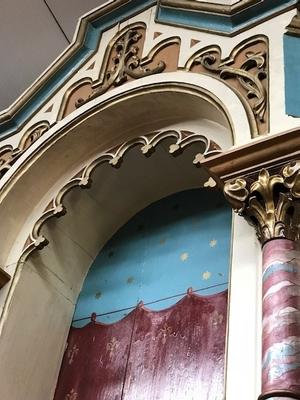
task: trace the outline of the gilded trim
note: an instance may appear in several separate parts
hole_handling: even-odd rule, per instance
[[[267,169],[262,169],[254,181],[242,177],[226,182],[224,186],[224,193],[226,198],[238,214],[242,216],[252,225],[256,228],[257,235],[262,244],[269,240],[277,238],[286,238],[295,240],[300,238],[299,224],[300,184],[300,161],[293,161],[283,167],[279,173],[271,175]]]

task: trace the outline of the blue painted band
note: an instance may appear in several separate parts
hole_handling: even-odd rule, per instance
[[[277,13],[287,8],[296,4],[298,0],[277,0],[275,3],[274,0],[264,0],[264,1],[245,9],[240,12],[233,15],[211,14],[205,12],[189,10],[177,10],[173,8],[163,6],[158,9],[157,18],[158,22],[180,25],[197,29],[203,29],[226,34],[232,34],[254,23],[256,24],[271,14]]]
[[[273,264],[270,264],[263,274],[263,282],[265,282],[272,274],[280,272],[295,273],[297,273],[298,268],[297,264],[289,263],[290,264],[284,263],[279,263],[277,262]]]
[[[286,114],[296,117],[300,117],[300,37],[286,34],[284,36],[284,62],[285,84],[285,96]]]

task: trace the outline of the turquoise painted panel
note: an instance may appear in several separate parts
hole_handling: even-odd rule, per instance
[[[286,113],[291,116],[300,117],[300,37],[284,34],[284,60],[285,82],[285,97]]]
[[[231,212],[222,195],[216,191],[205,189],[194,189],[170,196],[151,205],[139,213],[118,231],[98,255],[90,269],[79,297],[74,316],[74,326],[84,326],[92,313],[102,314],[97,320],[104,322],[115,322],[123,317],[141,301],[153,310],[164,309],[176,303],[190,287],[204,295],[214,294],[225,290],[228,285],[228,279],[231,233]]]

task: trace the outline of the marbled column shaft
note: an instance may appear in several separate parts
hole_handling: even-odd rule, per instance
[[[285,239],[276,239],[266,243],[263,248],[263,335],[262,339],[263,343],[262,366],[262,394],[259,399],[300,399],[300,248],[295,242]]]

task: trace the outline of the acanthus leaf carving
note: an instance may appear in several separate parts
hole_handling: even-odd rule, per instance
[[[247,220],[250,224],[255,226],[258,238],[263,243],[271,239],[283,237],[295,240],[299,238],[299,223],[296,210],[298,209],[300,202],[300,161],[295,161],[288,164],[277,174],[272,175],[265,169],[261,170],[258,175],[256,180],[252,182],[244,178],[239,178],[226,182],[224,186],[224,194],[235,210]]]
[[[210,46],[200,50],[193,55],[186,64],[186,68],[189,72],[195,67],[200,65],[203,73],[209,73],[218,76],[222,81],[227,81],[232,88],[240,93],[249,105],[257,122],[258,128],[258,132],[263,129],[261,126],[267,124],[268,114],[268,92],[267,88],[268,70],[268,61],[267,46],[263,37],[254,37],[238,45],[231,53],[229,57],[222,59],[222,49],[218,46]]]
[[[76,107],[80,106],[104,93],[113,86],[119,86],[128,80],[129,78],[136,79],[163,72],[166,67],[165,61],[160,61],[153,69],[148,66],[149,62],[147,62],[145,66],[140,55],[141,46],[141,42],[143,38],[142,28],[140,23],[137,27],[129,27],[121,36],[117,36],[110,49],[109,54],[106,58],[104,76],[104,78],[98,82],[95,82],[92,86],[92,93],[85,99],[79,98],[76,103]]]

